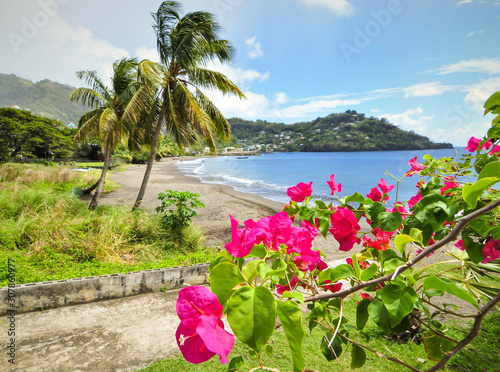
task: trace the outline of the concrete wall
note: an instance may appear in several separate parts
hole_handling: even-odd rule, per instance
[[[10,297],[14,292],[15,313],[21,313],[78,304],[124,297],[145,293],[182,288],[183,284],[196,285],[208,284],[208,264],[201,264],[192,266],[147,270],[125,274],[116,274],[37,283],[20,284],[10,289]],[[0,316],[7,314],[11,310],[8,299],[9,293],[9,287],[2,287],[0,291]]]

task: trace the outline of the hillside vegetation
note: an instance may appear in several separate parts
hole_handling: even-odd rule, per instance
[[[273,151],[293,151],[316,152],[339,151],[409,150],[451,148],[451,143],[435,143],[425,136],[403,130],[385,120],[372,117],[366,119],[364,114],[358,113],[354,110],[348,110],[344,113],[336,113],[323,118],[318,118],[312,121],[287,125],[259,120],[255,122],[238,118],[228,119],[232,127],[232,134],[237,140],[238,145],[247,148],[252,145],[260,145],[262,150]]]
[[[35,83],[12,74],[0,74],[0,107],[10,107],[15,105],[23,109],[28,109],[34,114],[47,117],[53,119],[61,120],[65,124],[73,123],[77,124],[80,118],[88,110],[85,106],[70,101],[70,96],[75,88],[71,86],[62,84],[45,79]]]

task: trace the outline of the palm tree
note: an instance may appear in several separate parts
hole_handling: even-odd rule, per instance
[[[181,149],[186,145],[198,142],[198,136],[203,137],[211,149],[215,152],[214,134],[220,138],[230,138],[230,125],[223,115],[201,89],[215,89],[225,94],[233,94],[241,98],[246,98],[240,89],[223,74],[205,68],[208,62],[218,61],[222,63],[232,62],[234,51],[229,42],[218,37],[220,27],[211,13],[200,11],[189,13],[181,18],[177,11],[179,3],[175,1],[165,1],[160,6],[157,12],[152,14],[154,21],[153,27],[157,37],[157,46],[161,63],[157,63],[146,60],[140,62],[138,69],[138,79],[143,85],[142,91],[134,101],[139,106],[147,100],[150,110],[158,114],[157,122],[152,139],[150,154],[142,184],[132,210],[139,208],[145,193],[156,153],[159,138],[164,124],[167,135],[173,139]]]
[[[123,143],[128,140],[129,147],[138,148],[140,141],[144,139],[140,134],[141,132],[136,125],[140,114],[134,110],[135,106],[130,104],[132,98],[139,88],[137,83],[136,72],[138,64],[136,59],[123,58],[113,64],[112,84],[110,88],[106,87],[98,76],[96,71],[77,71],[78,78],[84,80],[91,88],[81,87],[73,91],[70,100],[79,101],[93,109],[83,115],[78,123],[79,129],[75,137],[75,142],[97,138],[101,139],[104,155],[104,163],[101,175],[98,182],[93,186],[96,190],[89,205],[89,209],[95,209],[103,189],[106,174],[112,160],[113,148],[119,143]]]

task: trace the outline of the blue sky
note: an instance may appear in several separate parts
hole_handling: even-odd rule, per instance
[[[222,36],[231,41],[238,51],[233,66],[212,66],[228,75],[246,94],[247,100],[230,99],[214,93],[210,95],[226,116],[291,123],[310,120],[333,113],[353,109],[370,116],[386,118],[403,129],[423,134],[438,142],[445,141],[462,147],[471,136],[483,137],[492,119],[482,115],[482,103],[494,92],[500,89],[500,0],[266,0],[184,0],[181,13],[198,10],[206,10],[214,13],[224,29]],[[11,73],[35,81],[46,78],[74,86],[83,86],[74,73],[84,69],[98,70],[103,79],[109,77],[113,61],[124,56],[157,59],[150,12],[156,11],[161,1],[153,0],[25,0],[4,2],[0,6],[0,73]]]

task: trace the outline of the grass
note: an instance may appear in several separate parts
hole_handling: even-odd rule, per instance
[[[133,213],[126,207],[101,206],[93,211],[87,210],[87,205],[72,194],[74,189],[91,185],[99,176],[99,172],[69,172],[70,167],[14,164],[5,164],[0,167],[0,249],[0,256],[14,261],[17,267],[16,280],[17,284],[116,273],[209,262],[218,253],[216,248],[201,248],[201,233],[192,227],[186,233],[186,244],[191,247],[189,251],[171,243],[167,232],[161,228],[158,216],[153,216],[141,211]],[[0,273],[0,286],[7,285],[7,272],[3,269]],[[115,188],[116,184],[106,182],[106,191]]]
[[[446,371],[468,372],[479,371],[496,372],[500,371],[500,316],[499,312],[486,315],[481,334],[466,348],[452,359],[448,365]],[[431,367],[435,362],[427,360],[425,348],[423,344],[418,345],[414,343],[401,344],[395,341],[387,339],[370,320],[364,330],[370,338],[368,342],[364,340],[357,340],[370,347],[389,356],[397,356],[403,361],[417,368],[424,370]],[[328,371],[349,371],[351,362],[350,349],[345,346],[342,354],[339,359],[328,362],[321,353],[319,346],[324,334],[318,326],[310,334],[307,330],[302,348],[306,362],[306,369],[323,372]],[[149,366],[136,372],[179,372],[188,370],[201,372],[210,371],[227,371],[227,365],[222,365],[217,356],[204,363],[198,365],[190,364],[179,353],[169,358],[156,361]],[[269,344],[273,347],[273,355],[269,356],[263,353],[262,361],[264,366],[275,368],[282,372],[291,371],[293,365],[289,347],[283,332],[278,328],[274,333]],[[373,353],[367,351],[367,363],[359,370],[364,372],[397,371],[406,371],[404,367],[377,356]],[[228,359],[243,354],[247,365],[236,370],[243,372],[260,366],[250,349],[236,339],[235,345]],[[461,324],[461,326],[452,326],[447,334],[458,339],[464,338],[467,333],[466,328],[471,324]],[[344,314],[350,322],[354,321],[354,309],[356,301],[347,302]],[[418,358],[425,359],[425,363],[418,362]],[[350,333],[352,338],[357,339],[354,333]],[[307,325],[303,323],[306,330]]]

